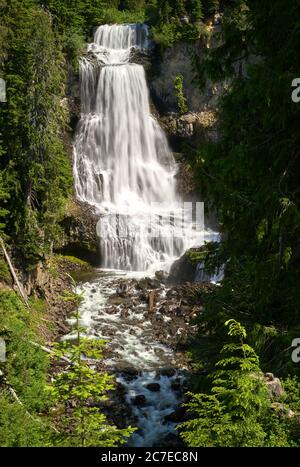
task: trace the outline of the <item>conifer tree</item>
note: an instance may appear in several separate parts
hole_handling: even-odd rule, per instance
[[[268,445],[270,437],[273,444],[287,446],[288,442],[283,429],[271,411],[271,404],[268,393],[259,364],[258,357],[252,347],[245,343],[246,335],[245,328],[235,320],[231,319],[224,324],[228,329],[228,341],[224,345],[221,351],[221,359],[216,363],[215,370],[212,375],[212,387],[209,394],[190,394],[191,400],[187,405],[191,414],[192,419],[184,423],[179,427],[183,430],[181,436],[188,446],[221,447],[256,447]]]

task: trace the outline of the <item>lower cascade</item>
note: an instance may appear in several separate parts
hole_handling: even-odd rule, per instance
[[[105,365],[116,373],[117,380],[125,392],[126,403],[131,407],[131,414],[138,429],[129,442],[130,446],[155,446],[175,435],[176,417],[175,410],[181,402],[186,378],[183,364],[178,363],[171,336],[179,338],[189,320],[181,316],[174,324],[172,313],[176,306],[176,299],[170,310],[170,316],[164,312],[166,296],[171,291],[161,284],[156,292],[156,306],[151,315],[148,309],[148,290],[142,291],[136,277],[153,276],[156,270],[168,271],[172,262],[191,246],[204,244],[203,211],[202,206],[193,206],[189,203],[184,203],[176,191],[176,164],[164,133],[150,111],[148,90],[143,66],[130,62],[132,55],[145,52],[150,46],[145,25],[129,25],[100,26],[95,33],[94,42],[88,45],[88,54],[80,62],[81,96],[81,116],[74,144],[74,174],[76,194],[79,199],[93,206],[99,216],[97,230],[101,244],[101,269],[98,278],[80,285],[85,298],[81,308],[82,321],[88,335],[108,340]],[[120,287],[125,290],[125,299],[122,290],[115,299],[114,294]],[[153,331],[157,323],[166,333]],[[214,236],[213,231],[205,234]],[[129,287],[131,291],[129,295],[126,291]]]

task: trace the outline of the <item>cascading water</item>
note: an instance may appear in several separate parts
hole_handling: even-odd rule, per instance
[[[169,436],[175,436],[176,420],[171,416],[181,400],[184,382],[183,366],[177,362],[178,357],[171,345],[170,336],[177,340],[188,325],[188,320],[180,317],[181,299],[172,298],[177,293],[160,284],[156,291],[156,305],[149,308],[148,299],[149,289],[139,284],[136,271],[145,272],[149,275],[160,269],[168,270],[171,263],[189,247],[202,244],[204,240],[203,221],[203,212],[182,203],[176,192],[176,165],[165,136],[157,121],[151,116],[147,86],[143,66],[129,62],[133,54],[145,51],[149,48],[146,25],[105,25],[97,29],[93,43],[88,46],[88,56],[82,59],[80,65],[81,91],[81,117],[74,144],[74,174],[76,193],[79,199],[94,206],[99,215],[98,232],[101,242],[101,257],[103,269],[127,270],[126,275],[120,271],[100,272],[101,277],[81,285],[85,298],[81,306],[81,318],[87,334],[96,338],[106,338],[109,356],[104,362],[109,369],[115,372],[117,379],[126,390],[126,398],[139,429],[128,443],[133,446],[149,446],[158,445]],[[118,295],[118,288],[128,287],[132,291]],[[200,220],[200,229],[195,226],[195,218]],[[166,309],[170,300],[173,301],[167,315]],[[209,238],[215,239],[215,233],[209,232]],[[134,375],[124,370],[129,368]],[[162,328],[166,335],[162,338]]]
[[[147,86],[144,69],[141,65],[130,63],[130,57],[133,50],[145,50],[148,46],[146,25],[106,25],[98,28],[95,34],[94,41],[88,48],[94,59],[83,58],[80,65],[82,112],[74,149],[74,173],[76,193],[79,199],[95,206],[100,216],[98,232],[101,241],[102,267],[109,268],[142,271],[168,268],[174,259],[195,243],[199,243],[199,235],[192,221],[193,212],[191,208],[184,207],[176,192],[176,165],[165,136],[157,121],[151,116]]]

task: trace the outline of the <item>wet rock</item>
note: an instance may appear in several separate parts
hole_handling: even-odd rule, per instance
[[[160,287],[160,283],[157,279],[147,278],[143,278],[137,282],[137,288],[144,291],[144,290],[151,289],[155,289]]]
[[[128,291],[128,285],[125,283],[123,283],[118,286],[116,291],[119,296],[121,297],[125,297]]]
[[[133,368],[125,368],[122,372],[123,377],[128,381],[131,381],[135,379],[139,375],[139,371]]]
[[[124,302],[124,298],[122,297],[113,296],[115,297],[110,297],[109,300],[109,304],[118,306],[119,305],[123,304]]]
[[[196,270],[197,266],[191,262],[189,252],[185,252],[181,257],[172,264],[168,278],[168,282],[174,284],[181,284],[187,282],[194,282],[196,274]]]
[[[166,423],[170,422],[175,423],[179,423],[184,421],[186,417],[186,412],[187,412],[185,407],[178,407],[177,409],[170,414],[164,417],[164,422]]]
[[[160,391],[160,384],[156,383],[149,383],[151,384],[147,384],[146,387],[149,391],[153,392],[157,392]]]
[[[158,271],[156,271],[155,274],[156,279],[161,282],[165,282],[166,281],[168,277],[168,273],[166,271],[160,270]]]
[[[128,309],[122,309],[121,312],[121,316],[124,318],[128,318],[128,317],[130,313]]]
[[[137,406],[144,405],[146,401],[146,397],[143,395],[137,395],[132,401],[133,405]]]
[[[175,391],[180,391],[181,389],[181,385],[180,381],[173,381],[171,384],[171,389]]]
[[[174,297],[178,297],[179,293],[178,290],[173,289],[169,289],[167,293],[167,298],[171,298],[170,299]]]
[[[174,368],[164,368],[166,369],[161,369],[160,371],[160,375],[170,377],[174,376],[176,373],[176,369]]]

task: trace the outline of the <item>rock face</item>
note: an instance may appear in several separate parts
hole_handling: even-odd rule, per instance
[[[265,382],[266,384],[271,397],[276,398],[278,398],[284,395],[284,390],[281,383],[280,379],[276,377],[271,373],[266,373],[265,376]]]
[[[172,141],[176,143],[177,140],[188,139],[190,143],[197,145],[204,141],[215,141],[217,138],[217,122],[216,111],[212,109],[208,110],[207,109],[199,112],[189,112],[183,115],[172,113],[168,114],[165,116],[161,117],[160,121],[162,125]]]
[[[151,92],[154,102],[165,111],[177,111],[177,98],[174,89],[174,79],[179,74],[183,76],[184,88],[184,94],[187,100],[188,108],[193,112],[197,112],[207,107],[215,107],[216,103],[221,87],[216,85],[210,85],[201,92],[196,83],[192,83],[195,76],[192,65],[192,56],[196,54],[200,60],[203,55],[203,50],[208,46],[199,41],[193,44],[181,43],[177,43],[172,47],[166,49],[163,53],[158,75],[152,81],[150,85]]]
[[[79,77],[78,73],[75,73],[72,66],[69,63],[68,68],[68,80],[67,93],[67,97],[66,97],[68,105],[70,117],[70,125],[73,131],[74,131],[79,120],[80,116],[80,110],[81,106],[80,101],[80,90]]]
[[[197,266],[191,262],[189,255],[189,251],[187,251],[177,260],[172,264],[169,275],[168,282],[174,284],[181,284],[187,282],[194,282],[196,273]]]
[[[178,169],[176,175],[175,174],[176,179],[177,189],[178,192],[181,196],[184,201],[193,201],[199,199],[199,187],[196,182],[192,169],[188,161],[180,154],[174,152],[174,156],[177,164]]]
[[[97,234],[97,223],[99,219],[95,213],[93,207],[77,200],[72,200],[66,210],[66,214],[61,224],[65,233],[61,241],[61,246],[58,251],[66,255],[74,256],[87,261],[97,267],[100,263],[100,240]]]
[[[39,262],[27,272],[23,272],[22,280],[25,292],[28,296],[32,295],[36,297],[44,299],[47,306],[45,313],[45,326],[40,325],[39,330],[40,335],[44,337],[46,343],[52,343],[58,337],[64,335],[70,331],[70,326],[67,322],[68,315],[75,309],[75,302],[71,301],[61,300],[64,292],[73,290],[73,286],[69,275],[80,271],[84,268],[81,264],[71,261],[66,258],[59,257],[44,263]],[[48,325],[47,322],[51,322],[51,326]]]

